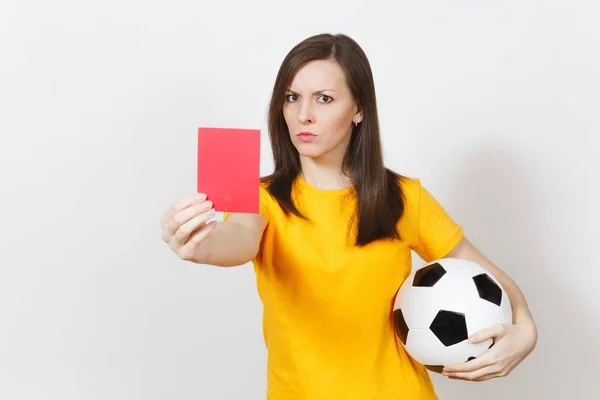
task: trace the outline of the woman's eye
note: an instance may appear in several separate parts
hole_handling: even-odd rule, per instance
[[[299,98],[298,95],[294,94],[287,94],[285,98],[287,102],[294,102],[298,101]],[[319,98],[320,102],[324,103],[328,103],[334,100],[329,96],[325,95],[320,95]]]

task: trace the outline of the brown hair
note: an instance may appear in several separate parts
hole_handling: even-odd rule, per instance
[[[374,82],[369,62],[361,47],[351,38],[342,34],[320,34],[306,39],[295,46],[287,55],[283,61],[276,78],[269,107],[268,124],[269,136],[273,153],[275,168],[272,174],[260,180],[267,183],[268,190],[277,201],[286,214],[293,214],[306,220],[293,203],[291,195],[293,183],[300,173],[301,167],[299,154],[290,138],[288,128],[283,115],[283,107],[286,91],[297,71],[307,63],[316,60],[335,60],[341,67],[345,74],[347,83],[354,99],[358,103],[363,115],[362,122],[353,128],[349,145],[344,158],[342,170],[350,174],[357,197],[357,211],[358,225],[355,245],[362,246],[383,238],[401,238],[396,226],[404,211],[404,197],[399,184],[402,177],[384,166],[379,129]]]

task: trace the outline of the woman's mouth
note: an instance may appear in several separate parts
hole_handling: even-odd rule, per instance
[[[297,137],[298,139],[303,142],[309,142],[314,141],[317,137],[317,135],[315,135],[310,132],[302,132],[297,135]]]

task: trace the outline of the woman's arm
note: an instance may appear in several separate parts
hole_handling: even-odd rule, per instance
[[[487,270],[499,281],[509,297],[513,312],[513,325],[497,325],[483,330],[477,333],[470,338],[474,343],[484,341],[490,338],[494,338],[496,345],[478,358],[469,362],[444,367],[444,375],[457,379],[480,381],[508,375],[511,371],[533,351],[537,342],[537,329],[523,293],[512,279],[479,251],[467,238],[463,238],[445,257],[472,260]]]
[[[450,251],[446,258],[456,258],[474,261],[490,272],[502,285],[509,297],[513,311],[513,324],[528,324],[535,331],[535,325],[527,304],[525,297],[515,282],[509,276],[496,266],[485,256],[465,237]]]
[[[258,252],[260,243],[266,224],[266,219],[260,214],[244,214],[232,213],[225,221],[220,222],[214,231],[206,239],[202,246],[205,246],[205,252],[206,256],[204,263],[216,266],[227,267],[242,265],[253,260]]]

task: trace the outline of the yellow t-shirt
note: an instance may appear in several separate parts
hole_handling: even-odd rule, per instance
[[[399,230],[402,240],[380,240],[362,248],[352,246],[353,235],[348,236],[349,224],[356,205],[352,189],[320,190],[298,177],[293,188],[292,197],[297,207],[311,221],[306,221],[291,215],[287,217],[262,183],[260,191],[260,211],[268,221],[257,257],[253,262],[257,280],[258,291],[264,307],[263,332],[268,353],[267,374],[267,400],[431,400],[437,397],[426,369],[407,355],[395,333],[392,308],[396,292],[411,271],[411,249],[426,261],[441,258],[455,246],[463,235],[463,231],[417,179],[403,178],[401,183],[405,198],[405,212],[399,223]]]

